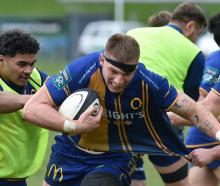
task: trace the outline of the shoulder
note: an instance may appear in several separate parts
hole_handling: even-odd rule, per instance
[[[77,73],[85,71],[89,69],[91,70],[95,70],[95,69],[99,68],[100,64],[99,65],[99,60],[100,52],[96,52],[89,54],[81,57],[72,61],[71,62],[68,66],[67,64],[67,66],[69,70]]]
[[[219,50],[212,52],[208,57],[207,59],[214,58],[219,58],[220,56],[220,50]]]
[[[156,88],[158,91],[159,89],[163,83],[163,82],[167,82],[167,79],[166,79],[158,74],[153,72],[153,71],[148,70],[144,65],[145,64],[139,63],[138,66],[137,73],[141,80],[142,80],[149,86],[153,88]]]
[[[213,52],[207,57],[206,61],[206,65],[209,66],[211,65],[212,67],[212,65],[217,66],[220,70],[220,65],[219,61],[220,57],[220,50]]]

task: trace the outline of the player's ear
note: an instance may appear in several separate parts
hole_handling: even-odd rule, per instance
[[[105,60],[103,52],[101,55],[100,53],[99,59],[101,67],[102,66],[103,66]]]
[[[3,64],[5,62],[4,57],[3,55],[0,55],[0,64]]]
[[[186,34],[185,32],[186,37],[190,36],[195,30],[196,29],[196,25],[195,21],[189,21],[185,26],[185,30]]]

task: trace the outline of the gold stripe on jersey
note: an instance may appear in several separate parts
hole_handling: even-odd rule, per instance
[[[173,102],[166,110],[166,112],[170,111],[170,110],[177,101],[178,97],[178,95],[175,100]]]
[[[213,88],[211,88],[211,91],[218,95],[219,97],[220,95],[220,93],[216,90]]]
[[[53,106],[55,106],[57,109],[58,107],[53,100],[46,86],[44,85],[43,87],[46,91],[46,93]]]
[[[170,91],[170,86],[169,84],[169,89],[168,90],[164,96],[165,99],[168,95]]]
[[[122,118],[123,117],[120,117],[121,123],[121,128],[122,134],[124,138],[122,138],[126,141],[124,142],[126,146],[128,151],[132,151],[132,148],[130,144],[129,143],[126,133],[124,121]],[[121,107],[120,96],[118,98],[118,105],[120,113],[121,116],[122,111]]]
[[[94,150],[94,145],[96,149],[100,151],[107,151],[109,150],[108,139],[108,122],[107,117],[102,117],[101,121],[100,122],[100,126],[97,128],[85,134],[82,134],[78,144],[82,147],[89,150]],[[91,88],[97,91],[98,94],[100,99],[100,103],[103,107],[104,110],[106,110],[105,99],[105,85],[101,77],[100,70],[98,70],[91,76],[90,83],[88,87],[89,88]],[[92,139],[93,142],[91,143],[90,139]],[[106,144],[104,145],[99,145],[101,144]]]
[[[142,83],[142,93],[143,99],[142,97],[143,103],[143,107],[142,105],[143,109],[141,110],[146,110],[146,112],[144,114],[145,123],[148,129],[148,130],[150,133],[157,146],[161,149],[162,149],[162,147],[153,134],[150,128],[148,123],[147,118],[148,117],[146,113],[148,111],[145,109],[149,109],[147,108],[148,102],[148,85],[146,85],[146,93],[145,90],[145,86],[143,80]]]
[[[147,109],[149,103],[148,102],[148,84],[144,85],[144,83],[142,80],[142,90],[143,94],[142,92],[144,102],[143,107],[146,107],[142,109],[145,110],[144,119],[145,117],[145,122],[150,133],[155,142],[160,149],[171,156],[173,156],[178,155],[172,152],[164,145],[159,136],[154,128],[150,118],[150,116],[148,111],[148,107]],[[146,94],[146,99],[145,97]],[[145,87],[147,88],[144,88]]]
[[[201,87],[199,87],[199,91],[202,92],[199,94],[202,94],[207,95],[208,93],[206,90]]]
[[[220,143],[220,142],[216,141],[214,142],[206,143],[194,145],[186,145],[187,148],[196,148],[207,147],[215,145],[219,145]]]
[[[121,128],[121,124],[120,120],[117,120],[118,132],[120,138],[121,144],[123,151],[127,151],[127,149],[122,133]],[[116,112],[119,113],[119,107],[118,109],[117,99],[114,99],[115,109]]]
[[[65,86],[64,89],[65,92],[68,97],[70,94],[69,86]]]

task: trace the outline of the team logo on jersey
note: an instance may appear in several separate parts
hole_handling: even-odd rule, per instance
[[[71,81],[71,77],[68,69],[66,68],[65,70],[61,71],[58,75],[54,77],[53,82],[53,83],[58,89],[59,90],[63,89],[66,85],[69,85],[67,84]]]
[[[142,107],[142,103],[141,99],[136,97],[137,98],[133,98],[130,103],[132,109],[135,110],[140,109],[138,108]]]
[[[219,73],[218,69],[213,68],[209,67],[205,69],[202,81],[202,83],[215,83],[217,81],[219,74]]]
[[[58,179],[60,183],[63,179],[63,175],[62,168],[61,167],[57,168],[58,167],[54,164],[51,165],[53,166],[51,166],[47,175],[49,177],[51,173],[53,175],[52,179],[54,180]]]
[[[137,112],[125,113],[121,113],[116,111],[108,110],[104,110],[103,115],[103,116],[109,118],[107,119],[112,119],[116,120],[116,125],[117,123],[117,121],[123,119],[121,120],[127,121],[131,121],[135,119],[136,118],[140,119],[143,118],[144,118],[144,114],[143,111]],[[130,125],[130,122],[127,122],[127,125]]]

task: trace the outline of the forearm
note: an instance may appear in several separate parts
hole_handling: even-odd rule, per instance
[[[26,102],[30,99],[31,95],[22,95],[14,94],[2,91],[0,91],[0,113],[9,113],[14,112],[18,110],[23,108]]]
[[[169,118],[171,122],[174,126],[193,126],[193,125],[190,121],[183,118],[176,114],[172,112],[169,112],[167,113]]]
[[[42,87],[26,104],[24,108],[24,111],[23,115],[24,119],[29,121],[38,126],[49,129],[55,131],[64,132],[70,134],[81,134],[90,131],[99,126],[99,123],[102,115],[103,109],[101,106],[99,110],[98,111],[98,112],[95,116],[93,115],[94,111],[97,111],[95,107],[88,108],[85,112],[82,113],[77,121],[76,120],[72,120],[72,118],[68,118],[59,113],[52,102],[51,101],[48,96],[45,87]]]
[[[39,108],[39,106],[34,100],[29,102],[28,101],[24,108],[23,116],[25,120],[30,121],[38,126],[51,130],[56,131],[63,132],[63,128],[65,119],[66,118],[59,113],[58,113],[56,109],[52,107],[45,103],[46,104],[41,104]]]
[[[213,157],[213,160],[220,160],[220,145],[216,146],[210,149],[212,151],[210,152],[212,157]]]
[[[171,110],[172,111],[184,118],[188,120],[194,125],[195,125],[208,135],[215,138],[216,136],[217,131],[219,131],[220,129],[220,125],[216,118],[201,104],[194,101],[186,95],[184,94],[179,94],[178,97],[177,101]]]
[[[211,137],[216,138],[216,132],[220,130],[220,125],[218,121],[205,107],[200,104],[197,104],[196,111],[190,117],[190,121],[194,124],[201,130]],[[200,105],[200,107],[197,106]]]

